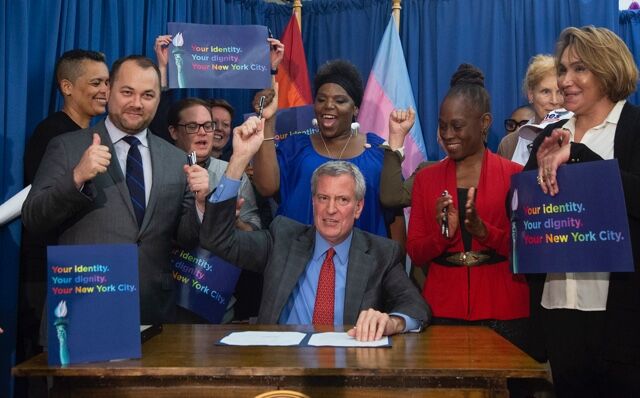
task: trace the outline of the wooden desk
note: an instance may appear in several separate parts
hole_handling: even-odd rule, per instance
[[[184,397],[251,397],[272,389],[291,389],[304,392],[314,397],[423,397],[427,396],[508,397],[506,378],[548,378],[547,368],[526,355],[490,329],[481,327],[432,326],[422,333],[393,336],[393,348],[261,347],[215,346],[216,342],[230,331],[247,330],[289,330],[312,331],[310,327],[227,325],[166,325],[162,333],[150,339],[142,347],[143,359],[75,365],[64,368],[47,366],[45,353],[15,367],[12,374],[19,377],[53,376],[54,382],[53,397],[178,397],[180,393]]]

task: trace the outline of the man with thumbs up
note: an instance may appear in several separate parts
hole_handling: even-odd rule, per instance
[[[138,244],[141,322],[146,324],[171,322],[175,315],[175,294],[169,259],[171,243],[174,239],[187,248],[198,244],[199,223],[197,207],[203,213],[205,197],[209,192],[207,171],[196,165],[187,167],[184,153],[149,131],[148,127],[156,111],[160,96],[160,75],[157,67],[150,59],[140,56],[130,56],[117,60],[113,65],[110,76],[111,88],[107,117],[94,127],[62,135],[51,141],[34,180],[33,187],[24,204],[22,215],[25,226],[34,232],[58,231],[60,244],[133,243]]]

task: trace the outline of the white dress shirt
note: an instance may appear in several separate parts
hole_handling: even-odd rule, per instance
[[[132,135],[122,131],[115,126],[108,116],[106,117],[105,124],[106,128],[114,147],[116,153],[115,154],[123,174],[126,178],[126,165],[127,157],[130,146],[127,142],[122,140],[124,137]],[[131,136],[136,137],[141,143],[138,147],[142,159],[143,167],[145,190],[145,204],[148,205],[152,183],[152,165],[150,152],[147,135],[148,129],[144,129],[144,130]]]

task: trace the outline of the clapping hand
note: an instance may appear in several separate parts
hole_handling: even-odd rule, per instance
[[[486,238],[487,234],[487,229],[484,223],[480,218],[477,213],[475,206],[475,195],[477,190],[475,187],[471,187],[468,192],[467,199],[465,206],[465,227],[470,234],[477,238],[481,240]]]
[[[439,197],[436,201],[435,211],[435,215],[436,221],[438,225],[442,225],[443,220],[445,216],[448,223],[448,238],[450,239],[455,236],[456,231],[459,226],[459,218],[458,211],[455,207],[453,203],[453,198],[447,193]]]

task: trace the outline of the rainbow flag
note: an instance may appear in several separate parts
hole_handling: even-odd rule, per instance
[[[281,41],[285,46],[285,52],[284,57],[279,67],[279,72],[276,77],[276,80],[279,84],[279,90],[278,94],[279,98],[278,105],[279,109],[307,105],[313,103],[312,98],[308,74],[306,59],[300,29],[294,14],[292,16],[284,31]]]
[[[384,138],[388,138],[389,131],[388,127],[389,115],[394,108],[400,108],[404,109],[411,107],[417,111],[399,35],[392,17],[391,18],[381,41],[366,87],[358,119],[362,132],[372,131]],[[402,165],[404,178],[412,174],[420,162],[427,160],[426,151],[421,126],[417,113],[414,126],[405,139],[404,145],[405,159]]]

